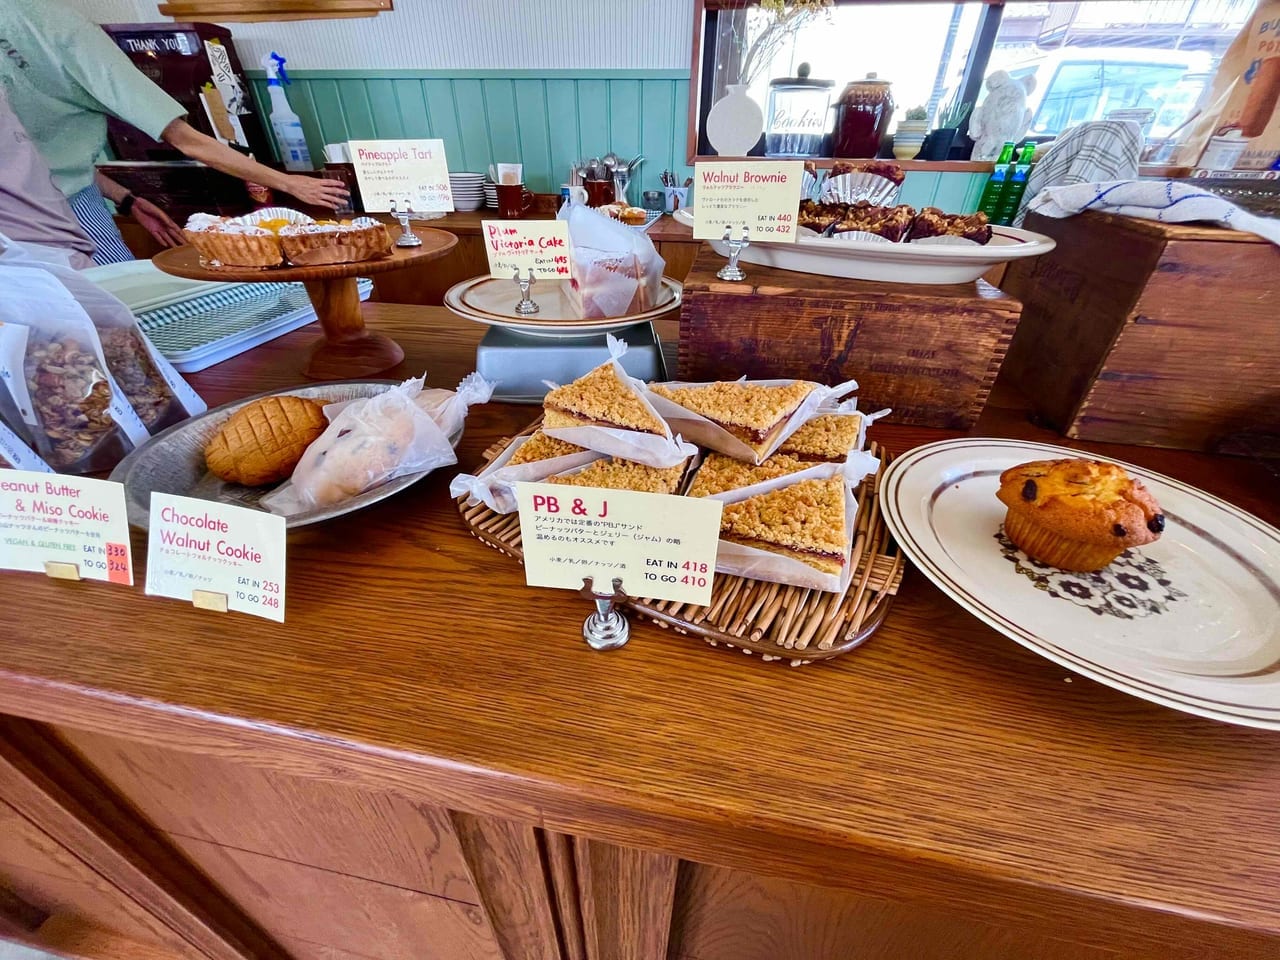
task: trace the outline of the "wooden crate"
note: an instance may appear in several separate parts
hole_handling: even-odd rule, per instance
[[[867,411],[892,407],[891,422],[957,429],[969,427],[981,413],[1019,319],[1020,303],[983,281],[957,285],[907,285],[846,280],[744,264],[747,280],[735,283],[717,280],[714,273],[726,262],[704,243],[685,282],[680,331],[678,374],[680,380],[795,377],[833,384],[852,378],[859,382],[859,406]]]
[[[1024,303],[1023,317],[1006,362],[1006,376],[1023,390],[1039,414],[1071,438],[1197,450],[1231,450],[1239,434],[1280,435],[1280,327],[1275,279],[1280,273],[1280,249],[1252,235],[1209,226],[1168,224],[1091,212],[1061,221],[1031,214],[1026,228],[1053,236],[1059,245],[1051,255],[1012,264],[1003,285]]]

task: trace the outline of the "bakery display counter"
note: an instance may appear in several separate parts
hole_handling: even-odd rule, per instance
[[[727,651],[638,620],[626,648],[598,654],[580,639],[588,604],[570,592],[525,588],[521,569],[468,534],[449,495],[447,469],[364,511],[289,534],[287,619],[283,624],[203,611],[119,587],[6,574],[0,588],[0,934],[86,956],[427,960],[779,960],[1029,958],[1193,960],[1280,956],[1280,829],[1273,814],[1280,777],[1276,736],[1173,712],[1071,674],[987,628],[910,570],[887,619],[867,644],[837,660],[796,669]],[[472,369],[482,328],[435,308],[369,304],[365,319],[405,349],[390,378],[426,373],[431,386],[451,386]],[[1093,449],[1184,480],[1276,524],[1275,474],[1263,462],[1113,445]],[[318,334],[313,325],[189,378],[210,405],[298,383],[297,350]],[[529,408],[491,403],[471,410],[459,449],[459,470],[474,470],[489,447],[527,426]],[[1027,420],[1024,403],[998,383],[970,435],[1059,441]],[[876,423],[871,438],[894,453],[962,432]],[[134,553],[140,574],[146,542],[135,530]]]

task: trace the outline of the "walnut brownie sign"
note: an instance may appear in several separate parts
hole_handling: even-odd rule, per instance
[[[796,220],[801,198],[803,163],[799,161],[758,162],[699,162],[695,167],[694,239],[722,239],[727,226],[733,239],[740,239],[745,228],[750,240],[792,244],[796,239]]]
[[[718,542],[722,504],[717,501],[614,489],[525,482],[516,484],[527,585],[579,589],[585,577],[592,577],[599,586],[621,577],[623,590],[631,596],[705,605],[710,603]]]
[[[0,569],[40,572],[69,579],[90,579],[125,585],[133,584],[129,530],[122,484],[109,481],[28,471],[7,470],[0,473]]]

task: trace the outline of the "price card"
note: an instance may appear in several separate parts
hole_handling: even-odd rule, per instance
[[[584,576],[593,578],[596,592],[608,592],[612,579],[621,577],[623,589],[630,595],[705,605],[710,602],[723,504],[716,500],[658,495],[628,491],[523,482],[516,485],[527,584],[580,590]]]
[[[803,161],[725,161],[697,163],[695,169],[696,196],[693,235],[695,239],[722,239],[726,228],[730,228],[734,239],[740,239],[745,226],[752,241],[794,242],[796,238],[796,219],[801,199]]]
[[[225,608],[283,622],[285,606],[286,524],[283,517],[244,507],[153,492],[151,498],[146,593],[189,601],[225,597]]]
[[[454,210],[443,139],[425,139],[421,140],[351,140],[348,144],[365,210],[369,212],[390,212],[393,202],[401,213],[410,208],[416,212],[448,212]]]
[[[109,481],[37,472],[0,470],[0,567],[12,570],[46,572],[46,563],[61,565],[67,576],[132,586],[133,580],[129,532],[123,485]]]
[[[482,221],[482,232],[492,277],[510,280],[517,270],[523,278],[531,270],[536,278],[567,279],[570,275],[569,259],[570,245],[568,222],[553,219],[522,221],[490,220]]]

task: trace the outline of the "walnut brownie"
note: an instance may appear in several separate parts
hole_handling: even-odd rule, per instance
[[[700,467],[688,492],[690,497],[704,497],[748,486],[800,471],[811,466],[794,457],[776,454],[767,458],[759,465],[750,464],[718,453],[709,453]]]
[[[992,236],[992,230],[986,214],[980,211],[967,215],[946,214],[938,208],[925,207],[915,217],[910,228],[910,239],[916,240],[940,236],[957,236],[984,245],[988,243]]]
[[[669,432],[665,423],[653,413],[630,386],[621,381],[615,371],[613,364],[609,362],[597,367],[575,381],[551,390],[544,399],[544,407],[548,415],[545,425],[551,427],[565,426],[598,425],[668,436]],[[553,412],[561,416],[550,417]]]
[[[627,490],[659,494],[673,494],[678,489],[687,465],[687,460],[670,468],[657,468],[618,458],[597,460],[570,476],[561,475],[548,478],[545,482],[557,484]]]
[[[724,506],[721,525],[721,539],[797,559],[824,573],[839,574],[847,563],[850,546],[846,532],[845,486],[841,477],[821,480],[803,480],[777,490]]]
[[[511,466],[550,459],[584,452],[585,448],[549,436],[539,429],[522,444],[507,462],[506,466]]]
[[[653,392],[712,421],[757,451],[767,448],[808,395],[817,388],[817,384],[806,381],[796,381],[791,384],[772,386],[742,382],[718,382],[702,386],[678,387],[656,384],[649,387]]]
[[[782,442],[774,456],[786,454],[803,461],[816,462],[839,462],[845,460],[857,448],[862,426],[862,415],[856,413],[833,413],[820,415],[808,421]]]

